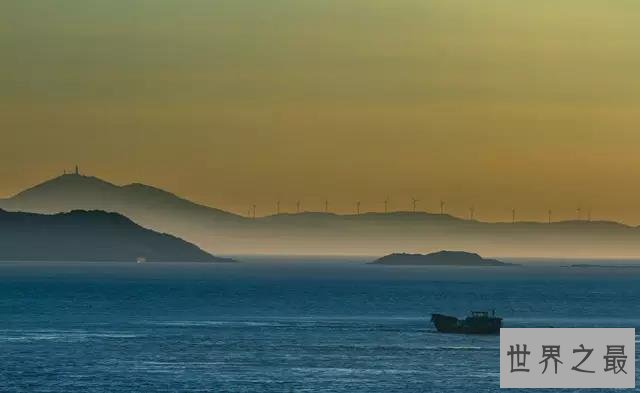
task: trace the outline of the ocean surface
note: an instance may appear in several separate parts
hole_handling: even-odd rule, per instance
[[[365,265],[362,260],[283,258],[248,258],[242,264],[81,263],[0,263],[0,392],[334,392],[499,392],[499,337],[438,334],[428,320],[432,311],[462,316],[473,310],[496,310],[510,327],[640,327],[640,269],[600,268],[570,268],[537,261],[521,267],[483,268],[394,267]]]

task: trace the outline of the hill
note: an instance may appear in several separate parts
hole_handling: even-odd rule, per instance
[[[93,176],[87,176],[79,174],[64,174],[29,188],[8,199],[0,200],[0,207],[9,210],[18,210],[42,213],[51,213],[69,211],[78,209],[91,210],[95,209],[118,212],[129,217],[136,216],[144,216],[155,217],[160,210],[165,215],[169,213],[175,216],[192,219],[204,216],[210,219],[214,218],[223,221],[242,221],[243,217],[217,209],[197,204],[155,187],[137,183],[119,186]]]
[[[495,259],[486,259],[477,254],[459,251],[448,251],[445,250],[428,254],[416,254],[396,253],[384,256],[368,264],[387,265],[441,266],[514,266],[514,264],[502,262]]]
[[[0,209],[0,260],[11,261],[136,261],[140,256],[151,262],[173,261],[178,262],[229,262],[230,260],[213,256],[194,245],[171,235],[158,233],[141,227],[122,215],[100,211],[83,211],[75,210],[71,212],[49,215],[31,213],[9,212]]]

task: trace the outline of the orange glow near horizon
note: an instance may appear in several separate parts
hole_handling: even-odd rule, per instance
[[[108,2],[9,0],[0,5],[0,42],[4,55],[0,70],[0,196],[4,198],[80,164],[82,172],[119,184],[140,182],[160,187],[197,202],[243,214],[255,203],[258,215],[275,213],[275,200],[281,200],[281,210],[293,212],[299,199],[304,210],[322,210],[326,198],[332,211],[351,214],[360,200],[362,211],[383,211],[387,195],[392,210],[411,210],[411,197],[419,198],[418,209],[438,212],[440,199],[447,201],[447,212],[466,218],[472,205],[478,220],[509,221],[514,207],[520,219],[546,221],[549,208],[556,220],[577,218],[576,208],[591,209],[593,218],[640,224],[640,157],[636,150],[640,143],[639,23],[640,2],[579,0],[533,2],[450,0],[211,1],[112,1]]]

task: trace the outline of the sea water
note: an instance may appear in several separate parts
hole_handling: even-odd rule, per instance
[[[0,392],[306,392],[499,392],[499,337],[444,334],[436,332],[429,321],[432,312],[463,316],[472,310],[496,310],[508,327],[640,327],[640,269],[562,267],[563,262],[547,263],[532,261],[521,267],[467,268],[436,268],[372,266],[359,259],[251,258],[239,264],[119,263],[0,263]]]

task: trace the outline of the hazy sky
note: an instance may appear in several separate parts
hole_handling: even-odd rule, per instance
[[[381,210],[388,194],[395,209],[410,209],[410,197],[420,198],[419,208],[437,210],[439,199],[446,199],[449,212],[464,216],[473,203],[478,219],[509,220],[514,206],[522,219],[545,219],[549,207],[557,218],[574,218],[578,206],[593,208],[593,216],[640,224],[640,3],[636,0],[555,0],[551,1],[475,0],[171,0],[5,0],[0,3],[0,196],[7,196],[61,172],[78,162],[84,171],[120,184],[137,181],[159,186],[196,201],[243,213],[255,202],[259,214],[271,213],[278,197],[284,210],[293,210],[298,198],[306,209],[319,209],[326,196],[333,211],[352,212],[356,200],[362,200],[362,210]]]

